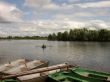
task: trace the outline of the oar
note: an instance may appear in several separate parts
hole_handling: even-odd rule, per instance
[[[37,69],[34,71],[29,71],[24,73],[13,75],[4,76],[0,79],[3,79],[14,78],[18,77],[32,74],[41,73],[54,70],[67,68],[67,70],[72,67],[75,67],[73,65],[63,64],[59,64],[61,65],[52,66],[43,68]]]

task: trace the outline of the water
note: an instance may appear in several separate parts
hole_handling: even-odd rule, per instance
[[[73,64],[77,64],[77,65],[91,69],[102,71],[110,72],[110,43],[108,42],[103,43],[93,42],[61,42],[55,41],[37,40],[1,40],[0,43],[0,64],[6,63],[6,62],[18,59],[20,58],[35,59],[47,60],[50,61],[50,65],[57,64],[65,62],[68,62]],[[47,45],[47,48],[43,50],[41,47],[43,43]]]

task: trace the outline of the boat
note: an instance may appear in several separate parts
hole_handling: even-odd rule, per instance
[[[13,75],[19,74],[23,73],[30,72],[33,70],[44,67],[47,67],[49,63],[48,61],[47,61],[36,60],[32,61],[25,63],[24,61],[22,65],[21,65],[10,69],[2,72],[1,73],[0,75],[2,75],[0,79],[3,77]],[[18,78],[10,78],[6,79],[8,78],[0,80],[0,82],[23,82],[19,79],[18,80],[19,76]],[[27,79],[30,77],[24,76],[28,78]],[[19,78],[24,78],[25,77],[21,77]],[[29,76],[34,77],[32,75]]]
[[[0,82],[22,82],[17,79],[3,79],[5,80],[0,80]]]
[[[20,81],[21,82],[45,82],[48,76],[48,74],[55,74],[53,73],[63,70],[67,70],[69,68],[69,64],[68,66],[65,62],[64,64],[52,65],[54,66],[47,67],[36,69],[31,70],[24,73],[13,75],[6,76],[3,78],[1,79],[8,79],[17,77],[18,80],[15,82],[19,81],[18,82]]]
[[[17,67],[27,62],[27,60],[25,59],[19,59],[14,61],[13,61],[6,64],[0,65],[0,72],[6,71],[15,67]]]
[[[46,81],[47,82],[110,82],[110,73],[99,72],[91,70],[90,70],[83,68],[79,67],[75,67],[71,69],[70,69],[67,71],[63,71],[57,72],[53,74],[48,75],[48,77]]]
[[[42,47],[44,50],[46,47],[46,45],[43,44]]]
[[[29,71],[35,69],[45,67],[47,67],[49,62],[48,61],[34,60],[29,62],[28,62],[21,65],[8,70],[3,72],[4,73],[11,74],[9,75],[13,74],[16,74]]]

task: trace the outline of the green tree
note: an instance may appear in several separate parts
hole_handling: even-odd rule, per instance
[[[48,37],[49,40],[53,40],[66,41],[110,41],[110,30],[103,29],[97,30],[89,30],[85,28],[81,29],[73,29],[75,30],[70,29],[69,33],[66,31],[62,33],[60,32],[57,33],[57,36],[54,32],[51,36],[51,33]]]
[[[52,36],[52,40],[57,40],[57,37],[55,33],[53,33]]]
[[[69,40],[69,36],[67,31],[66,30],[63,34],[62,32],[62,40],[64,41],[68,41]]]
[[[57,40],[60,40],[58,41],[62,40],[62,34],[63,33],[59,32],[57,34]]]
[[[109,31],[105,29],[102,29],[97,32],[99,33],[98,40],[101,41],[108,41],[110,37],[109,32]]]
[[[52,40],[52,35],[50,34],[49,33],[48,40]]]

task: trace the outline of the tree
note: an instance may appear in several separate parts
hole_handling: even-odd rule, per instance
[[[62,32],[62,40],[64,41],[68,41],[69,37],[67,36],[69,36],[67,31],[66,30],[63,34]]]
[[[48,40],[52,40],[52,35],[50,34],[49,33]]]
[[[58,41],[62,40],[62,34],[63,33],[59,32],[57,34],[57,40],[60,40]]]
[[[97,32],[99,33],[98,40],[101,41],[108,41],[110,37],[109,32],[109,31],[105,29],[102,29]]]
[[[57,37],[55,33],[53,33],[52,36],[52,40],[57,40]]]
[[[72,41],[76,38],[74,37],[75,35],[72,29],[70,29],[69,34],[69,40]]]
[[[48,37],[49,40],[53,40],[66,41],[110,41],[110,30],[103,29],[97,30],[89,30],[86,28],[82,28],[84,29],[73,29],[75,30],[70,29],[69,33],[66,31],[62,33],[60,32],[57,33],[57,36],[54,32],[51,36],[51,33]]]

